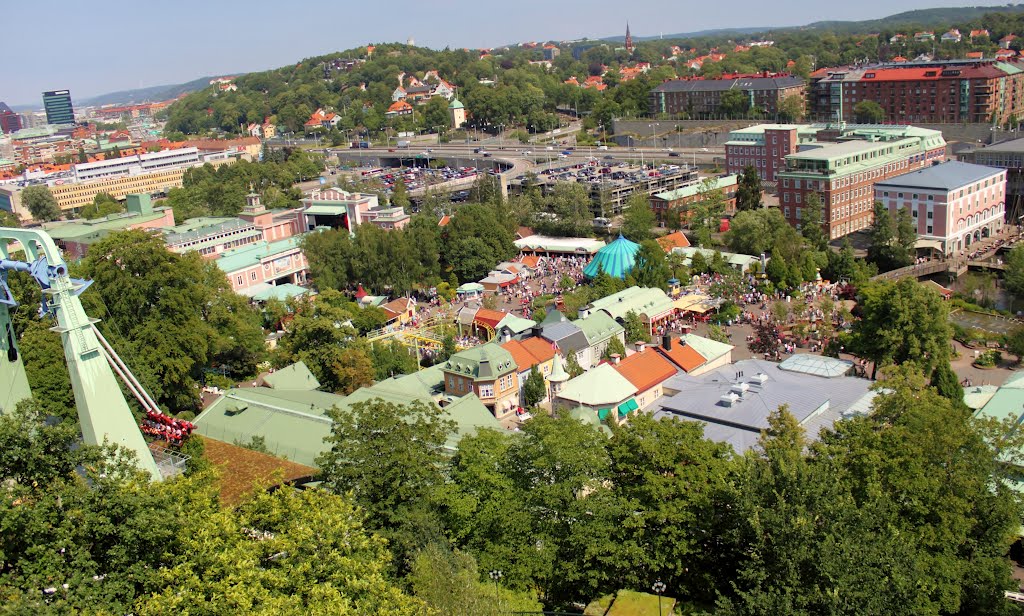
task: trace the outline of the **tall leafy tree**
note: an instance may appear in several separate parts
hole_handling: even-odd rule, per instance
[[[330,414],[333,421],[330,435],[325,439],[330,448],[318,457],[317,466],[321,469],[325,486],[338,493],[350,492],[355,500],[368,514],[368,522],[392,541],[402,556],[440,536],[433,509],[437,501],[437,491],[443,483],[444,446],[448,435],[456,430],[454,423],[443,418],[441,409],[434,405],[419,401],[404,406],[378,399],[355,403],[347,409],[333,409]]]
[[[61,209],[51,191],[46,186],[34,185],[25,188],[21,193],[21,197],[22,203],[35,220],[46,222],[60,219],[62,215]]]
[[[755,210],[761,208],[762,190],[760,178],[757,170],[753,165],[748,165],[744,169],[739,179],[739,185],[737,191],[736,207],[737,211],[742,211]]]
[[[646,326],[635,311],[628,311],[623,320],[623,326],[625,330],[624,334],[626,342],[631,344],[639,341],[650,342],[650,335]]]
[[[409,197],[407,188],[404,179],[400,178],[396,180],[392,190],[391,203],[394,207],[400,207],[408,213],[411,206],[411,201]]]
[[[656,218],[644,193],[636,193],[628,199],[621,232],[624,236],[632,241],[639,243],[653,238],[653,229],[656,223]]]
[[[828,249],[828,237],[824,230],[823,211],[821,200],[817,193],[809,193],[806,198],[802,210],[801,233],[813,250],[824,251]]]
[[[1024,244],[1018,244],[1011,249],[1006,259],[1005,280],[1006,288],[1012,293],[1017,296],[1024,296]]]
[[[646,240],[641,243],[635,259],[635,266],[630,273],[636,281],[639,286],[655,288],[667,289],[668,281],[671,276],[666,259],[665,253],[655,240]]]
[[[85,206],[80,213],[83,218],[90,219],[102,218],[111,214],[123,212],[125,207],[117,200],[107,193],[98,193],[94,198],[93,202]]]
[[[852,345],[860,355],[874,362],[872,374],[873,379],[879,366],[891,363],[899,365],[912,361],[928,374],[938,365],[949,362],[951,331],[948,321],[948,307],[938,294],[920,285],[914,279],[903,279],[897,282],[882,281],[869,284],[859,290],[858,301],[862,317],[854,323]]]
[[[535,365],[532,367],[524,385],[524,404],[529,408],[534,408],[547,396],[547,388],[543,377]]]
[[[723,191],[717,187],[714,178],[707,178],[701,183],[696,201],[691,205],[688,217],[689,226],[699,246],[708,247],[712,246],[712,235],[718,230],[720,218],[725,213],[725,199]]]
[[[854,106],[854,115],[857,122],[867,124],[879,124],[885,121],[885,110],[877,102],[870,100],[865,100],[858,103]]]
[[[264,353],[260,320],[244,300],[233,293],[223,273],[193,252],[180,255],[168,251],[159,238],[140,230],[111,233],[92,246],[82,265],[82,275],[95,281],[82,297],[88,312],[103,319],[100,325],[105,334],[157,401],[174,412],[194,409],[198,403],[198,385],[204,369],[213,365],[224,366],[234,378],[248,378]]]

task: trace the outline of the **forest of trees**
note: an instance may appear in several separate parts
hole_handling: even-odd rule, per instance
[[[929,388],[911,363],[890,374],[870,416],[851,417],[813,443],[784,407],[774,412],[757,448],[743,455],[703,438],[701,423],[637,417],[608,436],[568,416],[538,416],[517,433],[486,430],[463,439],[453,457],[441,453],[448,426],[433,406],[372,400],[335,415],[328,451],[321,456],[322,489],[258,492],[234,508],[219,507],[212,470],[199,463],[183,478],[150,484],[103,449],[78,446],[74,422],[52,423],[30,402],[0,419],[0,475],[3,481],[0,589],[14,612],[223,613],[258,611],[292,613],[473,615],[568,608],[621,588],[644,590],[659,579],[691,614],[1019,614],[1002,595],[1013,586],[1007,553],[1019,527],[1021,510],[996,459],[992,426],[975,424],[967,412]],[[491,585],[485,571],[502,571],[501,585]],[[191,454],[201,454],[201,437],[192,437]]]

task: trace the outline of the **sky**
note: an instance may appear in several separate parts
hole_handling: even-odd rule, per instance
[[[733,0],[720,4],[694,0],[344,0],[340,2],[301,0],[177,0],[169,2],[50,0],[43,14],[32,2],[10,2],[1,13],[7,25],[0,36],[0,57],[5,59],[0,75],[0,100],[12,105],[34,104],[40,107],[42,91],[70,88],[73,100],[133,88],[181,83],[205,76],[264,70],[296,62],[300,59],[378,42],[403,42],[412,37],[417,45],[434,48],[491,47],[517,42],[622,36],[628,19],[633,36],[649,36],[732,27],[772,27],[801,25],[815,21],[875,19],[906,10],[948,6],[1005,5],[1006,1],[968,0],[862,0],[846,3],[799,0],[768,2],[761,0]]]

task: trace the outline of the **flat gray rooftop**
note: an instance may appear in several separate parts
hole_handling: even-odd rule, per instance
[[[752,359],[738,362],[711,373],[696,377],[680,374],[668,380],[664,387],[681,392],[662,400],[654,416],[658,418],[676,417],[680,419],[707,422],[705,435],[713,440],[730,443],[739,453],[755,445],[761,431],[769,428],[768,419],[771,413],[783,405],[788,405],[789,411],[805,429],[809,438],[816,441],[822,428],[829,428],[847,412],[866,413],[875,392],[869,391],[871,380],[844,376],[828,378],[780,369],[779,364]],[[737,397],[729,404],[722,399],[733,391]]]

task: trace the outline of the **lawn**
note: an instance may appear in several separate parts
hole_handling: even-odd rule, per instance
[[[659,616],[658,596],[656,595],[625,590],[620,590],[612,601],[610,595],[592,603],[584,614],[598,616]],[[675,604],[675,599],[668,597],[661,597],[661,613],[665,616],[671,616]]]

